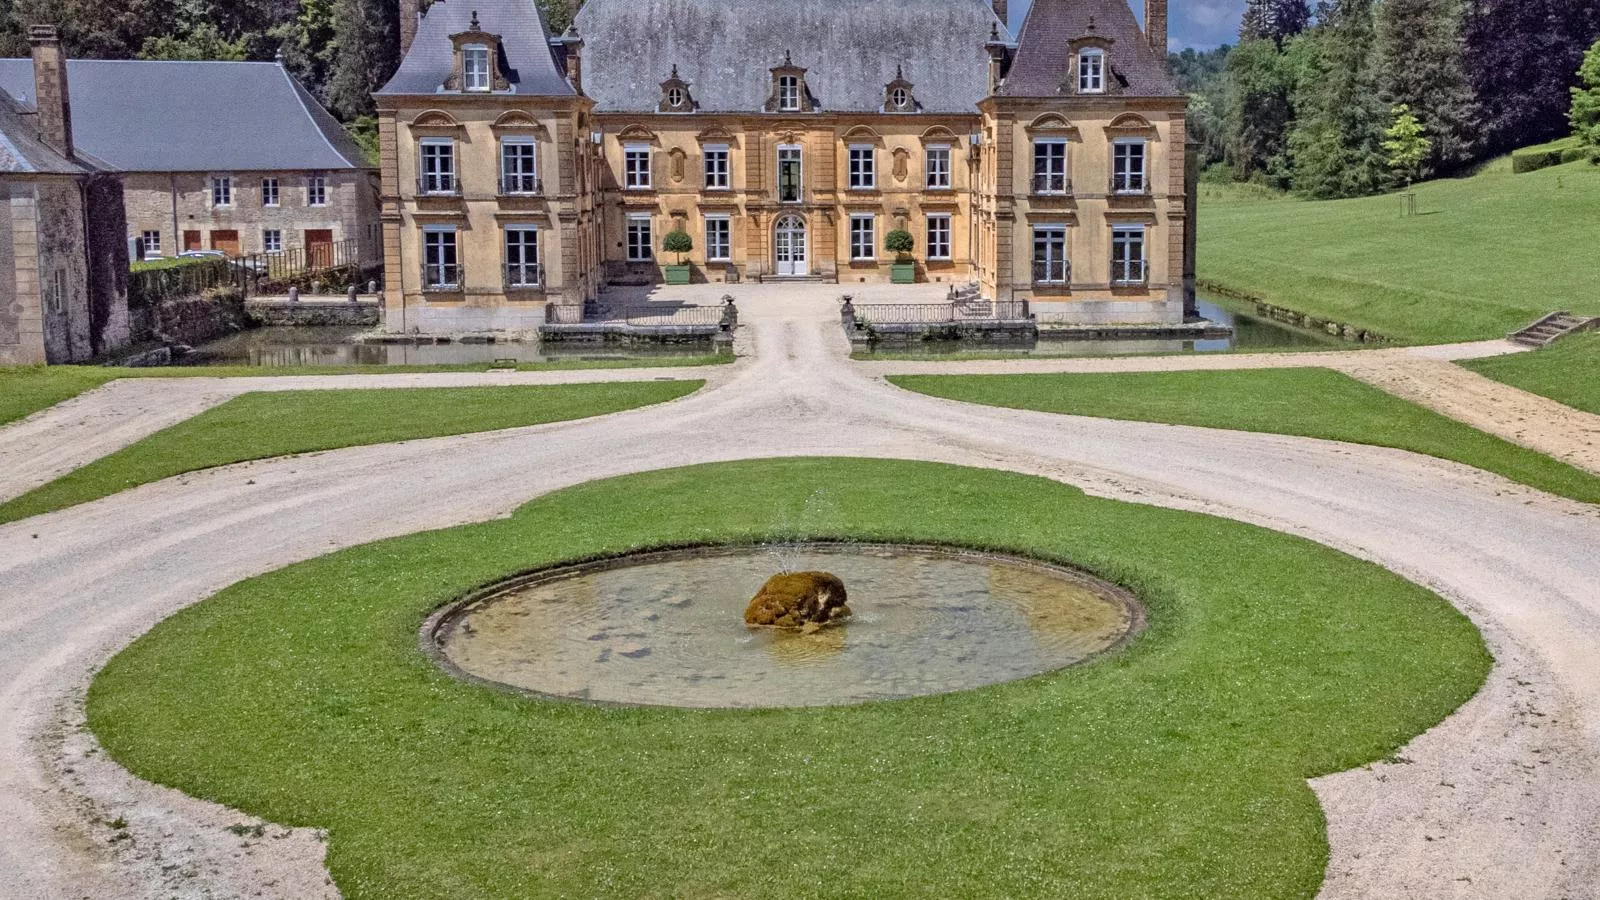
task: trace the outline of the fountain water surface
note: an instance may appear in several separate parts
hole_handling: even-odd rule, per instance
[[[490,588],[436,613],[423,629],[424,646],[455,673],[556,697],[606,702],[704,708],[737,708],[839,705],[950,692],[1009,681],[1069,666],[1122,645],[1143,626],[1143,610],[1129,592],[1074,570],[1018,558],[937,548],[813,543],[779,548],[733,547],[651,553],[539,572]],[[778,557],[790,569],[827,570],[847,584],[854,615],[810,632],[746,626],[745,607],[773,573]]]

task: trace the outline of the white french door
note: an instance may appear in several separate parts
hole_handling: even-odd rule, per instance
[[[777,222],[775,229],[775,252],[776,274],[780,276],[804,276],[808,274],[808,262],[806,228],[804,221],[799,216],[785,216]]]

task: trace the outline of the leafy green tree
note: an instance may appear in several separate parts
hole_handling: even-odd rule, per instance
[[[909,232],[902,229],[897,229],[889,232],[885,238],[885,249],[896,254],[897,261],[902,263],[911,261],[910,255],[915,247],[915,239]]]
[[[20,53],[27,53],[26,30],[30,24],[53,23],[60,27],[63,47],[70,56],[81,58],[132,59],[149,39],[177,33],[180,27],[178,0],[13,0],[10,15],[10,26],[20,37]]]
[[[1283,186],[1287,178],[1287,139],[1293,118],[1292,96],[1294,80],[1285,56],[1272,41],[1259,39],[1242,42],[1227,58],[1224,94],[1223,126],[1226,158],[1236,180],[1266,179]]]
[[[329,108],[343,120],[350,121],[376,111],[371,94],[385,83],[398,66],[397,23],[386,16],[384,6],[369,0],[332,0],[332,43],[327,52],[328,72],[326,99]]]
[[[1281,48],[1287,40],[1305,31],[1311,20],[1311,8],[1307,0],[1247,0],[1240,30],[1240,41],[1269,40]]]
[[[146,60],[210,60],[241,61],[247,59],[247,49],[245,40],[230,41],[224,38],[215,26],[208,23],[202,23],[181,35],[167,35],[146,39],[137,57]]]
[[[1322,199],[1360,196],[1378,192],[1386,182],[1388,173],[1381,146],[1389,112],[1379,99],[1372,0],[1337,0],[1314,33],[1315,57],[1308,69],[1299,76],[1296,91],[1296,121],[1289,140],[1294,189],[1307,197]]]
[[[1572,104],[1569,116],[1574,135],[1586,146],[1600,148],[1600,41],[1597,41],[1586,53],[1579,72],[1580,86],[1572,89]],[[1594,159],[1600,163],[1600,154]]]
[[[1482,112],[1478,124],[1488,135],[1488,149],[1498,152],[1553,140],[1568,132],[1571,93],[1586,50],[1600,34],[1600,0],[1471,0],[1466,20],[1467,69]]]
[[[1480,113],[1464,64],[1465,44],[1463,36],[1464,8],[1462,0],[1385,0],[1378,8],[1378,48],[1382,98],[1393,105],[1405,105],[1427,126],[1433,144],[1421,174],[1460,169],[1475,158],[1479,150]]]
[[[547,28],[552,35],[560,35],[567,30],[578,10],[582,4],[582,0],[536,0],[537,5],[543,15]]]
[[[1432,141],[1424,136],[1426,130],[1407,105],[1401,104],[1393,108],[1394,122],[1385,132],[1385,138],[1381,146],[1387,156],[1388,165],[1397,179],[1402,179],[1408,188],[1421,176],[1423,163],[1428,159],[1432,149]]]

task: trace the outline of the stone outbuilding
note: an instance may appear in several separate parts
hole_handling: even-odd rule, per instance
[[[68,72],[55,27],[37,26],[29,31],[35,59],[21,62],[33,84],[28,105],[0,95],[0,273],[0,365],[58,364],[84,361],[119,350],[131,340],[127,292],[129,262],[121,178],[112,167],[74,144]]]
[[[71,60],[65,66],[72,85],[71,124],[79,149],[124,174],[128,230],[123,240],[138,241],[137,254],[147,259],[170,257],[186,251],[220,251],[229,255],[297,253],[318,266],[378,261],[377,172],[345,129],[277,62]],[[26,106],[34,103],[35,82],[27,60],[0,60],[0,89]]]

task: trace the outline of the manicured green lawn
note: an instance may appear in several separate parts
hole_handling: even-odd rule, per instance
[[[122,378],[223,377],[262,377],[324,375],[391,374],[460,371],[486,371],[500,366],[480,364],[421,366],[331,366],[263,367],[238,366],[125,368],[86,366],[56,366],[0,367],[0,425],[22,418],[110,381]],[[735,359],[730,353],[700,356],[589,360],[517,364],[517,371],[534,371],[682,367],[731,363]]]
[[[511,428],[594,416],[676,399],[700,389],[704,381],[653,382],[446,389],[328,390],[245,394],[89,464],[0,506],[0,524],[104,497],[135,486],[197,470],[251,460],[348,447]]]
[[[1260,193],[1208,185],[1201,189],[1198,266],[1201,279],[1296,310],[1374,330],[1400,342],[1441,342],[1499,337],[1557,309],[1600,315],[1600,267],[1593,262],[1593,236],[1600,232],[1600,167],[1581,162],[1514,176],[1504,160],[1474,177],[1430,182],[1417,187],[1419,216],[1402,218],[1399,198],[1392,195],[1345,201],[1311,202],[1261,198]]]
[[[1464,366],[1485,376],[1591,413],[1600,414],[1600,333],[1586,333],[1565,338],[1535,352],[1461,362]]]
[[[1455,709],[1479,688],[1492,662],[1469,621],[1436,596],[1377,567],[1297,538],[1215,518],[1090,498],[1061,484],[1017,475],[905,462],[796,459],[674,470],[585,485],[535,501],[509,519],[382,542],[293,566],[240,584],[164,622],[110,662],[89,692],[89,724],[112,755],[139,776],[282,823],[328,829],[330,869],[346,898],[791,897],[1312,898],[1328,854],[1322,813],[1305,779],[1384,758]],[[430,611],[476,586],[552,561],[685,541],[744,541],[804,537],[958,542],[1076,563],[1137,590],[1147,603],[1151,628],[1126,650],[1086,666],[974,692],[844,708],[733,712],[609,707],[533,699],[452,680],[419,652],[417,628]]]
[[[972,403],[1073,415],[1293,435],[1397,448],[1463,463],[1548,492],[1591,503],[1600,503],[1600,478],[1395,397],[1330,369],[1292,369],[1154,373],[991,376],[894,376],[889,381],[908,390]]]

